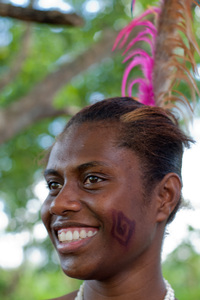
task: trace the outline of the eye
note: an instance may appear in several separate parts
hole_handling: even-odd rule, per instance
[[[50,191],[58,190],[62,189],[63,185],[62,187],[62,184],[59,183],[54,181],[51,181],[47,183],[48,187]]]
[[[103,179],[99,177],[94,175],[89,175],[91,176],[86,177],[86,180],[85,178],[84,184],[87,185],[93,184],[103,181]]]

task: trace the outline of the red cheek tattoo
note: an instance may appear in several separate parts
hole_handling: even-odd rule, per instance
[[[133,221],[126,217],[121,211],[113,210],[112,215],[113,223],[111,233],[114,238],[117,239],[120,244],[124,246],[127,246],[131,238],[134,233],[135,229],[135,223],[134,219]]]

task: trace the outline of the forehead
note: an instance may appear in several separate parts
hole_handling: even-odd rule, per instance
[[[48,163],[47,168],[55,169],[64,167],[65,164],[67,166],[72,165],[79,165],[93,161],[103,162],[105,164],[111,165],[120,164],[120,162],[134,163],[136,159],[136,155],[129,149],[119,147],[117,141],[117,126],[108,126],[104,124],[98,122],[85,123],[81,125],[71,126],[57,141],[53,147],[50,155]]]

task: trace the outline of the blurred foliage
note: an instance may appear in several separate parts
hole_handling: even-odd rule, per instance
[[[37,271],[31,268],[26,266],[25,268],[21,267],[22,268],[12,271],[8,271],[2,270],[0,280],[0,291],[1,299],[8,300],[26,300],[28,295],[29,300],[43,299],[47,299],[60,296],[73,291],[79,288],[80,282],[76,280],[67,277],[58,269],[48,270],[44,271],[44,270]]]
[[[69,117],[58,117],[45,119],[29,127],[0,147],[0,205],[8,218],[8,225],[4,231],[15,234],[29,231],[29,237],[24,247],[24,261],[20,268],[13,270],[0,270],[0,298],[6,300],[18,300],[33,299],[43,299],[63,294],[77,288],[78,282],[65,277],[59,269],[50,242],[46,237],[41,240],[34,236],[34,229],[41,223],[39,210],[43,196],[42,191],[39,200],[34,192],[35,185],[41,181],[43,169],[40,160],[46,150],[52,143],[55,137],[62,130]],[[0,18],[0,80],[6,76],[12,68],[21,50],[22,40],[28,26],[30,26],[29,50],[18,75],[9,82],[0,92],[0,108],[8,107],[11,103],[19,101],[23,96],[28,94],[34,86],[52,72],[62,67],[63,63],[75,59],[81,53],[89,48],[107,28],[113,28],[117,31],[130,20],[130,0],[99,0],[100,10],[95,13],[89,13],[84,10],[84,5],[89,1],[71,0],[65,2],[71,4],[76,12],[82,15],[85,20],[85,26],[81,28],[70,28],[56,26],[33,24],[29,25],[25,23],[7,18]],[[58,92],[54,100],[54,107],[59,108],[72,104],[81,108],[97,99],[121,95],[121,80],[124,68],[120,53],[115,53],[112,57],[95,64],[85,72],[78,75]],[[199,258],[191,246],[186,244],[177,249],[167,260],[164,265],[164,271],[169,281],[173,282],[180,300],[189,299],[198,300],[200,293],[197,282],[200,282],[199,263]],[[44,262],[34,268],[30,263],[29,259],[30,249],[39,249],[44,255]],[[147,4],[146,0],[139,0],[136,9],[137,13],[141,12]],[[180,259],[180,251],[187,248],[190,254],[186,261]],[[199,19],[197,15],[195,24],[196,31],[200,32],[198,27]],[[149,0],[148,4],[155,4],[156,1]],[[3,229],[1,235],[5,234]],[[185,87],[181,85],[181,89]]]
[[[200,284],[199,286],[200,278],[200,255],[196,252],[191,244],[184,241],[179,247],[177,247],[175,251],[169,255],[163,266],[163,270],[164,276],[172,285],[173,289],[175,290],[177,299],[182,300],[196,300],[200,299]],[[200,238],[200,235],[197,237]]]

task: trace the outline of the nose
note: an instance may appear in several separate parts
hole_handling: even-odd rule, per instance
[[[49,210],[51,214],[58,215],[65,215],[69,212],[76,212],[80,211],[82,206],[80,198],[80,196],[77,190],[78,188],[77,184],[73,184],[67,183],[62,189],[59,193],[54,199],[51,203],[50,208]]]

